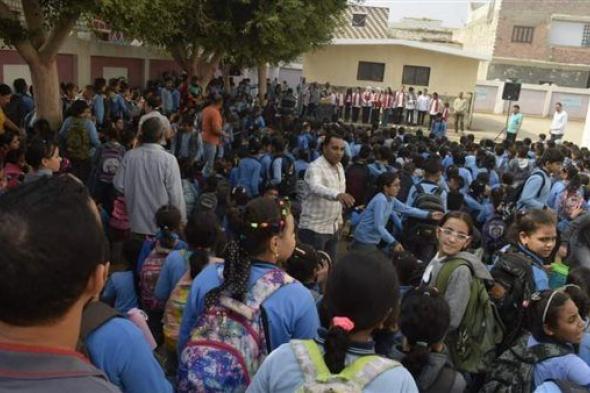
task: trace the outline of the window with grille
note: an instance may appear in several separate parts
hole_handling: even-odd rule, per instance
[[[583,33],[582,42],[582,46],[585,47],[590,47],[590,24],[585,24]]]
[[[352,26],[355,27],[365,27],[367,14],[353,14],[352,19]]]
[[[360,61],[358,67],[357,76],[357,80],[362,80],[383,82],[384,74],[385,64],[383,63],[378,63],[366,62]]]
[[[409,65],[404,65],[402,77],[402,84],[406,85],[423,86],[429,86],[430,67],[426,67]]]
[[[512,42],[521,43],[532,43],[534,34],[534,27],[524,26],[514,26],[512,34]]]

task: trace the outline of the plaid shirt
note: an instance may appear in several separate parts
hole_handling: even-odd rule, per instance
[[[331,165],[322,155],[310,164],[305,174],[305,181],[307,190],[303,200],[299,226],[300,229],[307,229],[320,234],[332,234],[336,233],[342,223],[342,206],[336,197],[340,194],[345,192],[346,188],[345,176],[343,167],[340,162],[335,166]]]

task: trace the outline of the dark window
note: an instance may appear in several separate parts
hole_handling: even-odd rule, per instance
[[[402,84],[406,85],[427,86],[429,85],[430,67],[415,66],[409,65],[404,65],[402,79]]]
[[[383,81],[384,75],[385,63],[378,63],[366,62],[360,61],[358,66],[357,79],[358,80],[378,81],[379,82]]]
[[[364,27],[366,23],[366,19],[367,15],[365,14],[353,14],[352,21],[352,26],[355,27]]]
[[[514,26],[512,36],[512,42],[521,43],[532,43],[534,34],[534,27],[524,26]]]
[[[586,47],[590,47],[590,24],[585,24],[583,34],[582,42],[582,46]]]

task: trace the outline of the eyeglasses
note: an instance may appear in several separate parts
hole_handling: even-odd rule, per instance
[[[461,241],[465,241],[470,240],[471,236],[460,233],[453,230],[449,228],[439,227],[439,228],[445,236],[451,237],[451,236],[456,238],[457,240]]]
[[[544,308],[542,316],[542,323],[544,324],[546,320],[547,315],[550,306],[553,299],[557,293],[565,293],[566,290],[571,287],[579,289],[581,288],[577,285],[573,284],[568,284],[558,288],[552,291]],[[542,299],[543,292],[536,292],[531,295],[531,300],[536,302]]]

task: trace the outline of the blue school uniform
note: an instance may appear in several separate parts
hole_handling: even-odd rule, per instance
[[[114,304],[114,308],[118,311],[125,314],[131,309],[138,307],[138,302],[134,279],[133,271],[123,271],[121,272],[114,272],[108,279],[101,296],[102,301],[109,304]]]
[[[532,269],[534,282],[536,291],[542,291],[550,288],[549,283],[549,279],[548,275],[543,267],[544,261],[539,257],[521,245],[519,243],[517,246],[518,251],[519,251],[532,260]]]
[[[136,271],[138,275],[141,271],[141,269],[145,260],[149,255],[153,249],[155,245],[155,238],[151,238],[145,240],[140,251],[137,262]],[[187,247],[186,243],[182,240],[179,239],[173,250],[177,250],[186,249]]]
[[[590,367],[578,356],[574,352],[572,346],[572,353],[562,356],[550,358],[536,364],[534,370],[534,385],[537,386],[548,380],[564,380],[580,386],[590,387]],[[540,343],[531,336],[528,341],[528,346],[531,347]]]
[[[106,374],[111,383],[116,385],[125,393],[142,393],[147,392],[170,393],[174,391],[170,383],[166,378],[162,369],[153,354],[141,330],[130,321],[124,318],[113,318],[89,334],[85,342],[86,349],[93,364]]]
[[[320,324],[315,302],[309,290],[300,283],[296,282],[281,287],[262,304],[267,316],[270,348],[274,349],[292,339],[307,339],[315,337]],[[180,353],[188,340],[191,332],[204,308],[205,295],[211,290],[220,286],[221,282],[218,271],[218,264],[213,264],[208,266],[197,276],[193,282],[186,307],[184,311],[180,329],[178,347]],[[250,288],[264,274],[278,266],[261,261],[255,260],[251,266],[248,284]]]
[[[170,253],[165,260],[154,290],[154,296],[159,300],[164,302],[167,301],[170,295],[182,277],[186,272],[188,268],[188,260],[191,254],[189,251],[178,250]]]
[[[245,188],[248,196],[251,198],[256,198],[259,194],[259,190],[261,179],[262,164],[255,158],[251,157],[246,157],[241,159],[237,169],[236,178],[237,184]]]
[[[304,376],[290,344],[286,343],[280,346],[267,357],[257,372],[251,384],[247,389],[246,393],[284,393],[296,391],[304,382]],[[379,393],[383,392],[396,393],[418,393],[418,389],[413,378],[406,368],[400,365],[385,371],[368,384],[363,390],[364,393]],[[361,356],[375,355],[374,343],[353,343],[346,352],[345,364],[349,365]],[[323,338],[317,338],[316,340],[322,351],[324,343]]]

